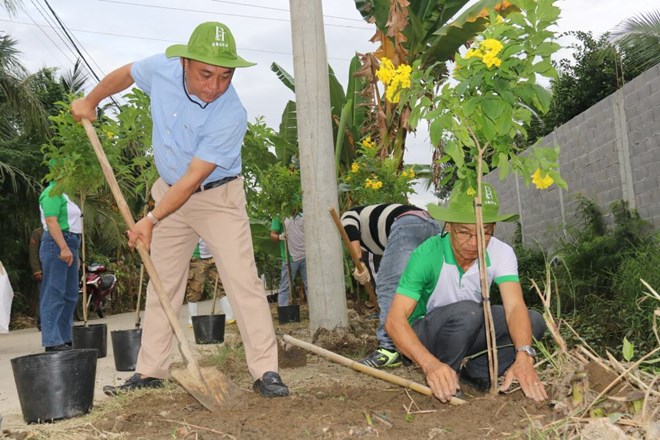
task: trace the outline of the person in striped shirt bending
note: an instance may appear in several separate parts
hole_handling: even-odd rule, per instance
[[[369,355],[358,362],[373,368],[394,367],[402,364],[402,357],[384,328],[385,322],[399,279],[405,268],[412,251],[428,238],[440,233],[440,226],[426,211],[414,206],[398,204],[379,204],[366,206],[355,207],[343,213],[341,220],[354,250],[361,256],[363,251],[382,257],[377,277],[376,295],[380,309],[379,324],[376,335],[379,346]],[[361,272],[356,268],[353,273],[354,278],[363,285],[371,280],[368,270]]]

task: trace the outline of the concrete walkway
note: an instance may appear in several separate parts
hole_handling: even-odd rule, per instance
[[[25,426],[11,366],[11,359],[21,356],[43,352],[41,345],[41,333],[35,328],[30,328],[10,332],[6,334],[0,334],[0,415],[3,419],[1,428],[11,428],[17,426]],[[90,324],[107,324],[108,330],[108,341],[107,356],[97,360],[97,367],[94,399],[95,403],[109,398],[101,391],[104,385],[119,385],[135,373],[133,372],[119,372],[115,368],[110,332],[114,330],[126,330],[135,328],[135,312],[108,316],[102,319],[96,318],[89,321]],[[181,310],[179,321],[189,342],[195,346],[193,330],[188,327],[188,308],[184,305]],[[211,314],[212,300],[200,302],[199,314]],[[173,361],[177,362],[182,360],[175,343],[175,348],[173,352]],[[217,312],[221,311],[218,303]]]

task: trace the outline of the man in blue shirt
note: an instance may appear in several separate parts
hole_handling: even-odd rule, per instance
[[[267,397],[288,396],[288,389],[278,374],[277,346],[272,321],[263,286],[258,277],[254,257],[241,171],[241,148],[247,128],[247,114],[231,82],[236,69],[255,65],[238,56],[233,35],[224,24],[213,22],[200,24],[193,32],[187,45],[172,45],[165,52],[122,67],[110,73],[85,97],[72,102],[71,110],[75,119],[95,120],[97,104],[102,100],[135,84],[150,96],[153,125],[153,153],[160,178],[152,188],[156,206],[129,231],[129,245],[133,246],[138,239],[151,248],[151,255],[159,275],[177,313],[183,303],[189,259],[200,237],[206,241],[216,261],[223,261],[218,271],[235,315],[244,344],[249,372],[254,379],[253,390]],[[168,376],[174,335],[151,284],[148,289],[142,343],[134,376],[121,386],[103,388],[107,394],[147,387],[159,387]]]

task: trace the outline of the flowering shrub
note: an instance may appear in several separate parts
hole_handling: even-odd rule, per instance
[[[555,183],[563,188],[567,186],[559,174],[557,160],[560,148],[541,148],[536,145],[523,157],[519,155],[525,145],[520,145],[526,138],[525,124],[530,122],[534,111],[545,113],[550,105],[550,93],[536,82],[539,76],[557,77],[549,57],[561,46],[552,41],[554,33],[548,29],[555,25],[560,11],[553,4],[553,0],[511,0],[519,11],[511,13],[504,19],[492,11],[490,17],[490,25],[479,35],[464,55],[457,54],[455,58],[454,81],[446,84],[438,91],[433,80],[432,67],[421,71],[418,62],[414,65],[411,88],[402,92],[401,100],[411,105],[410,125],[414,127],[423,119],[429,122],[431,142],[443,150],[442,161],[452,164],[445,168],[444,183],[456,175],[465,189],[476,188],[477,178],[495,168],[500,169],[500,178],[504,179],[512,170],[521,175],[527,185],[532,182],[542,190]]]
[[[380,59],[380,66],[376,73],[377,78],[386,86],[385,95],[386,100],[392,103],[399,103],[401,91],[411,87],[411,75],[412,69],[410,65],[402,64],[395,68],[391,60],[385,57]]]
[[[341,178],[340,190],[348,193],[352,205],[364,205],[380,203],[407,203],[408,197],[413,191],[413,182],[416,176],[414,171],[411,167],[399,172],[397,160],[390,156],[381,159],[376,143],[369,136],[360,142],[357,158],[351,165],[350,171]]]

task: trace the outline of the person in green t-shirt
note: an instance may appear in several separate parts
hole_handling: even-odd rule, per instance
[[[449,206],[445,208],[430,203],[428,210],[434,218],[445,222],[445,229],[442,234],[432,237],[414,250],[402,276],[388,314],[385,328],[399,350],[421,367],[435,396],[445,402],[459,391],[459,380],[480,391],[486,391],[490,386],[482,301],[481,287],[479,278],[474,197],[456,186],[450,195]],[[491,185],[483,184],[482,198],[488,283],[497,282],[504,305],[492,305],[492,311],[498,349],[499,375],[505,375],[501,389],[508,389],[515,378],[519,382],[525,395],[537,401],[547,400],[547,394],[534,369],[535,352],[532,346],[533,337],[540,340],[545,330],[544,320],[538,312],[527,309],[519,282],[516,257],[513,248],[493,237],[496,222],[517,220],[517,215],[500,215],[497,196]],[[461,368],[464,358],[471,357],[466,364]]]
[[[42,225],[44,230],[39,250],[39,254],[42,270],[42,280],[40,306],[42,337],[42,343],[46,351],[61,351],[71,349],[73,317],[79,294],[78,259],[78,250],[81,244],[82,222],[82,214],[80,208],[65,194],[53,195],[56,184],[51,182],[41,194],[39,200]]]

